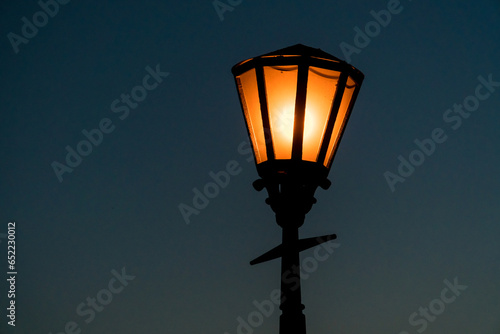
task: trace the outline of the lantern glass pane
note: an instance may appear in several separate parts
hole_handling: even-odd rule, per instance
[[[340,106],[338,111],[333,130],[324,164],[327,168],[331,165],[332,159],[336,150],[347,120],[352,108],[350,104],[353,95],[358,85],[351,77],[348,77]]]
[[[305,117],[304,125],[303,148],[303,160],[316,162],[318,157],[319,151],[321,146],[336,90],[340,72],[316,67],[309,67]]]
[[[257,164],[267,160],[264,131],[263,126],[258,92],[256,74],[255,69],[252,69],[236,77],[237,85],[244,112],[246,123],[254,151]]]
[[[266,66],[263,68],[265,81],[272,141],[276,159],[291,159],[293,135],[294,119],[297,85],[298,66]]]

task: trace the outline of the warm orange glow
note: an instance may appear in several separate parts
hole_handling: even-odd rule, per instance
[[[292,140],[294,123],[294,111],[295,107],[291,105],[287,105],[281,110],[274,114],[275,117],[272,122],[276,125],[276,132],[279,136],[284,138],[287,142]]]
[[[323,69],[315,67],[310,67],[308,75],[308,80],[306,102],[306,109],[304,127],[303,156],[303,160],[316,162],[323,139],[330,112],[335,94],[337,83],[340,73],[335,71]]]
[[[266,85],[266,91],[268,106],[272,139],[275,156],[276,159],[291,159],[294,119],[293,115],[296,97],[298,66],[264,66],[264,74]]]
[[[239,92],[241,98],[246,121],[250,134],[250,136],[255,153],[257,164],[267,160],[264,132],[261,113],[255,69],[253,69],[244,73],[236,78]]]
[[[306,156],[307,146],[314,145],[317,135],[321,130],[320,123],[318,120],[319,116],[317,108],[309,107],[306,104],[305,118],[304,123],[303,146],[303,150],[304,160],[309,160],[304,156]]]
[[[282,160],[292,159],[292,151],[295,120],[295,109],[297,94],[298,65],[287,65],[285,66],[264,66],[263,70],[270,128],[264,130],[263,123],[262,106],[259,97],[256,73],[255,69],[249,70],[236,78],[245,116],[256,158],[257,164],[268,160],[266,145],[266,137],[272,141],[275,159]],[[308,70],[302,150],[302,160],[322,163],[325,167],[329,167],[350,111],[349,106],[357,85],[352,78],[348,77],[340,106],[337,114],[330,115],[337,88],[340,72],[332,70],[311,66]],[[330,117],[336,117],[325,159],[318,162],[318,157],[322,144],[326,140],[325,133]]]
[[[303,143],[304,151],[304,160],[312,161],[316,161],[320,143],[316,142],[322,138],[322,131],[324,131],[324,124],[321,128],[318,120],[319,116],[317,112],[314,108],[306,108],[306,113],[304,125]],[[280,140],[291,144],[293,140],[295,105],[287,105],[281,110],[275,113],[274,112],[275,117],[272,122],[276,128],[275,134],[280,137]],[[312,150],[307,151],[308,146],[316,146],[316,152],[309,152]],[[309,155],[315,157],[310,159],[309,160]],[[273,140],[277,140],[275,136]]]
[[[331,161],[333,154],[337,147],[341,132],[345,125],[348,114],[348,111],[350,114],[349,106],[357,84],[351,77],[348,77],[341,104],[338,111],[330,142],[325,160],[324,165],[328,167],[331,163]]]

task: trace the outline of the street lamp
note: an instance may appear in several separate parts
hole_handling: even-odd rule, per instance
[[[255,189],[259,191],[266,188],[269,196],[266,201],[275,213],[277,223],[282,229],[282,244],[251,261],[251,265],[282,257],[280,334],[306,334],[305,317],[302,312],[299,270],[299,252],[322,243],[337,238],[334,234],[316,238],[298,239],[298,230],[316,200],[313,196],[318,186],[326,189],[331,185],[327,176],[364,77],[360,71],[343,61],[321,50],[299,44],[240,62],[232,68],[248,132],[252,146],[258,174],[261,178],[253,183]]]

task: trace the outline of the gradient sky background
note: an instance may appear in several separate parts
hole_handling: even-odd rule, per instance
[[[17,320],[15,329],[6,325],[7,284],[1,279],[1,333],[60,333],[68,321],[75,321],[84,333],[237,333],[238,317],[246,318],[256,308],[251,302],[268,299],[271,291],[279,286],[280,265],[277,260],[251,267],[247,262],[280,243],[281,234],[270,208],[264,202],[267,194],[255,192],[250,184],[258,177],[254,165],[236,149],[247,137],[231,69],[236,62],[298,43],[318,48],[344,59],[339,43],[353,44],[355,30],[374,20],[369,11],[387,9],[387,1],[243,1],[220,20],[211,1],[147,1],[69,2],[15,54],[6,34],[20,34],[24,16],[30,19],[40,8],[36,1],[2,1],[0,8],[0,52],[1,144],[0,233],[6,233],[8,221],[17,221]],[[500,334],[500,192],[499,163],[500,87],[454,131],[443,119],[444,112],[474,93],[480,75],[500,82],[500,1],[401,1],[402,11],[349,61],[365,74],[365,80],[329,177],[333,187],[316,192],[317,201],[300,232],[302,237],[336,233],[340,247],[302,283],[308,333],[416,333],[420,326],[409,325],[409,316],[440,296],[445,279],[469,286],[424,332]],[[413,140],[428,138],[434,128],[442,128],[449,138],[392,193],[382,174],[397,171],[399,154],[406,157],[416,148]],[[84,138],[81,131],[95,129],[102,118],[110,118],[116,127],[60,184],[51,166],[52,161],[64,162],[67,144],[74,148]],[[237,160],[242,171],[187,225],[177,208],[181,202],[192,206],[193,188],[201,189],[210,180],[209,171],[222,171],[230,160]],[[142,82],[147,65],[171,73],[124,121],[111,111],[110,103]],[[78,305],[107,287],[113,271],[123,269],[135,278],[88,324],[75,312]],[[275,311],[254,333],[277,333],[279,312]],[[5,234],[0,237],[2,278],[7,270]],[[313,250],[302,252],[302,258],[312,257]]]

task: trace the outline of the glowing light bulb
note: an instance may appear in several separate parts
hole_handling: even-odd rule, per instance
[[[277,113],[274,119],[274,123],[278,132],[280,136],[287,140],[292,140],[294,127],[294,107],[290,105],[284,107]],[[311,138],[317,130],[317,123],[316,116],[313,110],[307,109],[305,118],[304,127],[304,142]]]
[[[279,134],[284,137],[288,140],[291,140],[293,135],[294,119],[294,108],[291,106],[285,106],[277,113],[275,121],[276,127]]]

